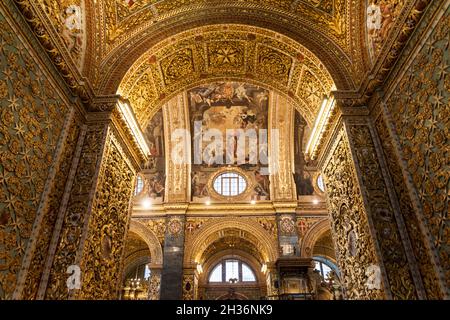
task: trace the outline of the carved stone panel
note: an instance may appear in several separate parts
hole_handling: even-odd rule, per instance
[[[271,198],[275,201],[287,201],[296,199],[295,185],[293,175],[293,126],[295,110],[285,97],[275,93],[270,95],[269,118],[269,146],[270,144],[269,152],[271,180]]]
[[[369,225],[366,211],[350,152],[350,148],[343,129],[335,141],[334,147],[323,169],[323,174],[328,194],[327,202],[331,220],[333,238],[337,249],[337,258],[341,274],[341,280],[346,290],[347,299],[379,299],[387,297],[381,287],[373,288],[368,286],[371,265],[380,269],[380,262],[377,255],[374,241]]]
[[[390,289],[393,299],[418,299],[417,285],[414,280],[411,269],[415,262],[414,260],[408,261],[407,253],[405,251],[405,245],[409,241],[400,234],[398,223],[402,222],[396,217],[396,213],[391,203],[386,183],[384,179],[373,138],[369,126],[365,125],[350,125],[348,127],[348,133],[353,152],[355,164],[360,180],[362,193],[365,198],[366,212],[368,214],[369,222],[375,230],[376,240],[378,244],[382,260],[385,268]]]
[[[165,202],[188,202],[190,199],[190,158],[190,148],[191,142],[190,138],[188,106],[185,94],[180,94],[163,106],[164,127],[166,155],[166,175]]]
[[[82,252],[80,266],[82,273],[82,285],[80,293],[75,296],[80,299],[116,299],[118,295],[119,283],[123,253],[130,215],[130,198],[134,187],[135,171],[128,161],[120,146],[111,133],[100,171],[96,194],[89,219],[88,229]]]

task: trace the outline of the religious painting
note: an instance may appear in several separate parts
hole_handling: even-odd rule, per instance
[[[268,164],[261,162],[267,159],[267,128],[269,92],[265,89],[254,85],[236,82],[219,82],[204,85],[188,91],[192,137],[193,141],[192,146],[192,196],[194,201],[210,196],[207,186],[212,175],[220,167],[237,167],[246,172],[247,176],[253,180],[251,184],[253,189],[249,194],[250,200],[266,200],[270,199],[269,176],[260,168]]]
[[[304,149],[307,144],[307,140],[309,131],[307,123],[298,111],[295,111],[294,140],[294,168],[295,166],[294,175],[294,179],[296,187],[297,195],[298,196],[312,195],[314,193],[314,189],[312,179],[313,174],[305,170],[306,162],[305,158]]]
[[[251,163],[256,165],[258,148],[251,150],[249,141],[250,137],[256,138],[254,146],[264,141],[257,141],[264,132],[260,130],[267,130],[268,100],[269,92],[262,88],[244,83],[230,82],[222,83],[214,83],[196,88],[188,92],[191,117],[191,130],[193,131],[194,143],[193,155],[195,164],[204,164],[210,167],[219,167],[225,164],[232,164],[243,165]],[[247,142],[244,150],[238,150],[239,138],[244,138]],[[238,152],[243,152],[243,161],[238,161]],[[222,141],[215,141],[219,135]],[[214,142],[212,145],[213,138],[210,136],[214,136]]]
[[[84,1],[64,1],[57,4],[59,11],[60,26],[59,31],[69,53],[78,67],[81,67],[83,54],[84,40],[84,18],[83,11]]]
[[[163,200],[165,188],[165,168],[164,135],[164,126],[162,109],[160,110],[152,118],[144,131],[144,136],[151,152],[147,162],[144,165],[144,169],[141,174],[144,178],[144,189],[141,195],[162,202]]]
[[[309,195],[313,195],[314,193],[314,189],[312,179],[312,175],[310,172],[306,171],[303,170],[302,173],[296,173],[294,174],[294,178],[296,186],[297,194],[299,196]]]
[[[373,62],[379,53],[384,43],[387,39],[392,28],[403,7],[404,0],[369,0],[366,13],[367,29],[367,38],[369,53]]]

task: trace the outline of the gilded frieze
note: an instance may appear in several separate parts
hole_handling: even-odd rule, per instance
[[[194,291],[195,293],[194,281],[195,283],[195,278],[194,274],[185,274],[184,276],[183,274],[183,279],[182,283],[183,289],[183,300],[194,300],[195,298]]]

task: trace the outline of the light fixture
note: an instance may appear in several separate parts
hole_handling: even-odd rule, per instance
[[[314,205],[315,205],[319,204],[319,200],[317,199],[315,199],[312,201]]]
[[[254,205],[256,204],[256,200],[251,200],[251,204]]]
[[[336,100],[332,97],[330,98],[325,96],[318,114],[313,126],[310,137],[306,146],[306,152],[308,156],[312,159],[314,159],[317,146],[323,134],[323,130],[325,126],[328,122],[331,112],[334,108]]]
[[[211,205],[211,202],[209,198],[205,201],[205,203],[207,206]]]
[[[143,134],[137,122],[133,112],[130,105],[128,101],[123,100],[119,100],[118,107],[119,105],[119,110],[125,121],[127,125],[130,129],[134,138],[135,138],[138,145],[142,152],[146,155],[150,155],[150,150],[145,139]]]
[[[150,209],[152,207],[152,203],[150,199],[151,198],[146,198],[144,199],[143,199],[141,203],[144,209]]]

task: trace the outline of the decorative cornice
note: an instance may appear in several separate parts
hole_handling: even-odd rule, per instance
[[[94,95],[93,90],[88,80],[81,75],[75,63],[66,48],[60,36],[56,33],[54,28],[51,23],[45,15],[43,15],[41,10],[37,8],[39,5],[28,0],[11,0],[14,1],[29,25],[33,33],[39,41],[42,46],[63,78],[68,87],[75,94],[85,103],[91,100]]]
[[[385,43],[380,55],[376,63],[368,74],[358,90],[352,91],[336,91],[334,94],[337,100],[340,100],[345,106],[354,107],[364,106],[368,104],[375,91],[382,86],[391,71],[395,66],[397,61],[411,36],[416,28],[429,5],[434,2],[430,0],[417,0],[412,2],[404,10],[405,14],[398,24],[398,29],[391,33],[389,38]]]

